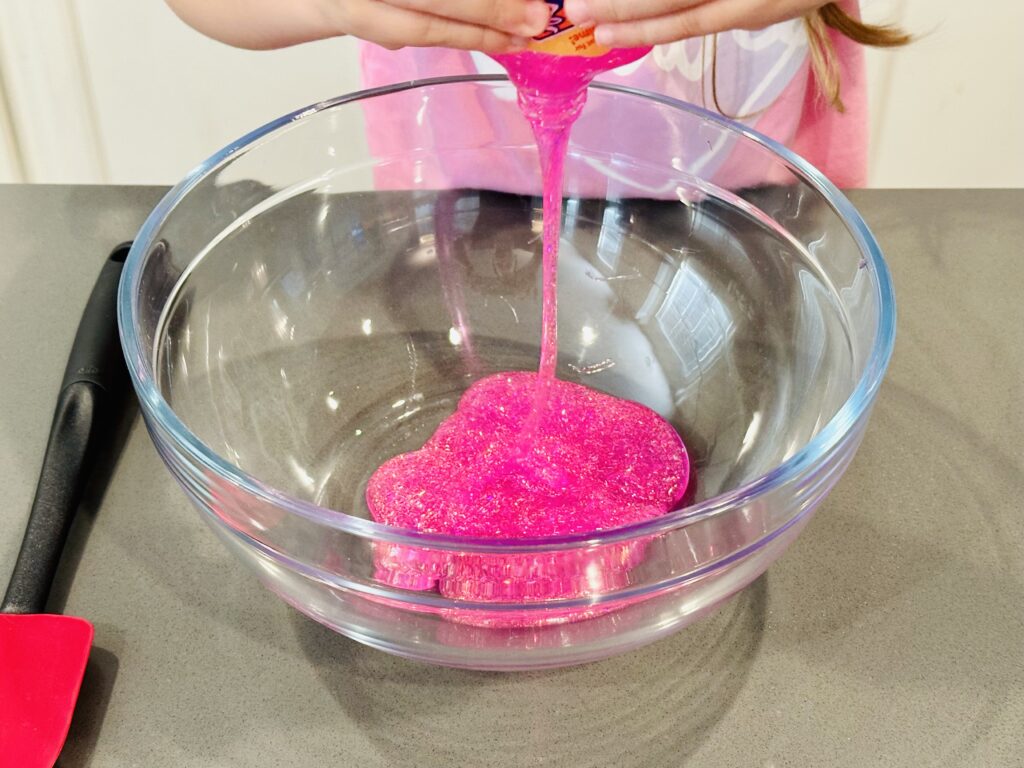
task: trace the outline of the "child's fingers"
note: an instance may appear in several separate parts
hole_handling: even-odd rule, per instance
[[[595,32],[597,42],[606,47],[629,47],[655,45],[737,29],[753,30],[762,29],[772,24],[798,17],[816,5],[806,0],[791,0],[769,4],[767,8],[758,0],[711,0],[678,12],[642,20],[597,25]]]
[[[665,16],[709,1],[707,0],[565,0],[565,13],[573,23],[579,25],[594,23],[618,23]]]
[[[490,28],[397,7],[374,0],[347,0],[338,7],[337,25],[340,33],[346,33],[391,49],[409,46],[418,47],[442,47],[489,52],[509,51],[525,47],[526,39]]]
[[[539,34],[544,30],[550,17],[550,11],[544,0],[504,0],[500,2],[493,2],[489,0],[447,0],[443,3],[433,0],[386,0],[387,4],[408,10],[438,16],[482,27],[489,27],[513,35],[529,37]]]

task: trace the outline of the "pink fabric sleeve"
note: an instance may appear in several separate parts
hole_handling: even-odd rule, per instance
[[[511,102],[466,98],[464,89],[461,98],[438,98],[428,106],[413,92],[381,102],[364,102],[370,148],[377,158],[391,158],[376,170],[379,188],[421,188],[474,187],[533,193],[539,186],[529,129]],[[840,67],[845,114],[828,105],[812,78],[806,56],[768,106],[744,122],[797,152],[841,187],[862,187],[867,181],[868,120],[864,54],[861,46],[830,30]],[[466,52],[437,49],[408,49],[392,52],[364,43],[361,58],[364,86],[370,87],[437,76],[471,74],[479,70],[474,58]],[[689,141],[649,125],[637,124],[634,130],[610,134],[608,128],[619,115],[603,114],[592,105],[576,127],[576,136],[601,150],[659,162],[664,155],[675,151],[669,144]],[[702,175],[728,187],[785,180],[755,152],[733,148],[697,165]],[[660,68],[653,54],[629,72],[609,78],[616,83],[666,92],[669,96],[698,101],[703,90],[671,69]],[[580,181],[573,193],[599,195],[624,191],[606,187],[610,182],[593,169],[574,169],[570,161],[569,176]],[[487,146],[523,146],[523,152],[511,154]],[[857,2],[842,2],[845,11],[859,15]],[[475,148],[463,158],[444,149]],[[693,159],[696,149],[680,145],[681,154]]]

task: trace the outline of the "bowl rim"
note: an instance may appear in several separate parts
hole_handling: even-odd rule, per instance
[[[765,148],[783,160],[800,179],[818,192],[845,224],[872,269],[879,312],[875,338],[863,372],[851,394],[836,413],[814,437],[782,463],[744,485],[698,503],[643,522],[597,532],[561,536],[514,539],[488,539],[431,534],[393,527],[299,499],[264,483],[215,453],[184,425],[164,399],[148,370],[147,353],[134,327],[142,266],[161,225],[176,206],[197,184],[239,153],[252,148],[276,131],[330,109],[367,99],[423,88],[471,83],[509,83],[507,76],[472,74],[414,80],[354,92],[306,106],[273,120],[235,140],[204,160],[167,192],[142,225],[131,246],[119,286],[117,301],[118,331],[132,382],[143,409],[196,465],[219,476],[263,502],[309,519],[316,524],[377,541],[443,550],[498,552],[552,551],[569,547],[608,544],[684,527],[744,505],[793,480],[825,460],[843,443],[871,406],[891,358],[895,341],[896,313],[894,290],[889,270],[876,239],[856,208],[824,174],[784,145],[744,125],[698,106],[653,92],[610,83],[592,83],[592,89],[654,101],[715,124]]]

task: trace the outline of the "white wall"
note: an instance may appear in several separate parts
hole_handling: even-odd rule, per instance
[[[322,99],[359,89],[354,41],[339,38],[275,52],[240,51],[206,39],[180,22],[161,0],[0,0],[0,82],[7,83],[13,125],[29,182],[174,183],[215,150],[273,118]],[[5,136],[0,122],[0,149]]]
[[[20,151],[15,140],[15,135],[7,104],[7,96],[2,78],[0,78],[0,183],[9,183],[22,181],[24,176],[21,166]]]
[[[2,0],[0,7],[0,96],[5,95],[11,113],[5,122],[4,99],[0,97],[0,179],[59,182],[172,183],[216,149],[275,116],[316,101],[359,88],[353,41],[340,39],[274,52],[242,52],[207,40],[178,21],[161,0]],[[865,14],[869,19],[894,19],[921,36],[913,46],[896,52],[869,53],[872,106],[871,182],[873,186],[917,187],[1024,186],[1024,45],[1024,4],[1016,0],[993,0],[977,5],[959,0],[864,0]]]
[[[274,52],[255,52],[233,49],[204,38],[180,22],[161,0],[73,0],[79,22],[96,108],[98,128],[104,150],[107,180],[114,183],[172,183],[215,150],[275,117],[323,99],[359,89],[359,77],[353,40],[347,39],[330,40]],[[114,28],[124,29],[126,33],[112,34]]]
[[[1024,187],[1024,27],[1024,3],[1014,0],[992,0],[976,3],[959,0],[868,0],[864,5],[868,19],[894,19],[919,37],[910,47],[896,51],[870,51],[868,57],[872,99],[871,185],[882,187]]]
[[[16,147],[21,174],[29,181],[61,180],[87,182],[103,178],[104,169],[99,161],[99,140],[94,130],[91,100],[76,20],[66,0],[41,0],[37,3],[14,0],[0,8],[0,73],[9,115],[7,145]]]

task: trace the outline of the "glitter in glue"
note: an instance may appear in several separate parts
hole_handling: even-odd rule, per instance
[[[651,409],[572,383],[553,379],[538,417],[537,410],[538,373],[521,372],[492,375],[473,384],[464,394],[455,413],[443,422],[421,450],[395,457],[380,467],[370,479],[366,498],[375,521],[423,532],[476,538],[513,539],[588,533],[638,523],[664,514],[681,500],[689,479],[688,455],[676,431]],[[383,544],[377,550],[377,577],[393,586],[423,590],[437,588],[444,596],[482,601],[525,601],[575,597],[609,591],[626,585],[626,575],[644,553],[641,543],[629,542],[599,546],[586,551],[542,553],[535,555],[470,555]]]
[[[595,45],[591,31],[575,28],[560,14],[561,3],[554,4],[553,25],[535,46],[550,53],[527,52],[495,57],[506,67],[537,140],[543,178],[543,293],[541,355],[538,373],[502,373],[477,381],[464,394],[455,413],[442,424],[421,450],[397,456],[380,467],[368,481],[367,502],[374,520],[401,528],[453,536],[510,540],[596,532],[641,522],[662,515],[680,502],[690,477],[687,451],[675,430],[657,414],[643,406],[554,378],[557,359],[556,267],[560,229],[563,170],[570,128],[585,104],[587,85],[596,75],[640,58],[648,49],[606,51]],[[381,543],[376,550],[377,578],[393,586],[418,590],[437,590],[447,597],[486,602],[526,602],[600,594],[627,586],[627,573],[642,559],[646,542],[632,541],[576,550],[523,555],[460,553]],[[536,619],[510,617],[480,622],[508,626],[536,624]],[[597,615],[599,609],[579,609],[564,614],[563,621]]]

